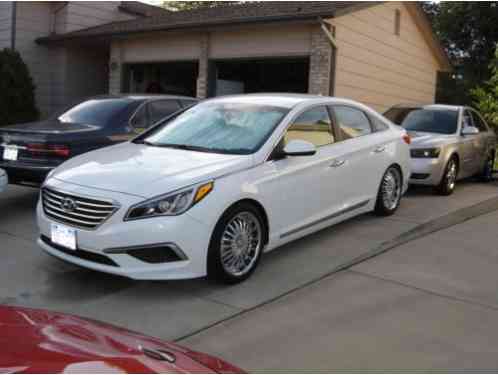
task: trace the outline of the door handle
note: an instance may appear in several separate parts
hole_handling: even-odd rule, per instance
[[[374,149],[374,153],[381,153],[385,151],[386,150],[386,146],[379,146]]]
[[[330,167],[335,168],[339,167],[345,164],[345,160],[343,159],[337,159],[333,161],[330,165]]]

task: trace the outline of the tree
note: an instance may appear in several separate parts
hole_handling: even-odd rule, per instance
[[[233,4],[239,1],[165,1],[162,6],[167,9],[174,10],[188,10],[200,8],[205,7],[214,7]]]
[[[474,105],[481,113],[489,124],[498,130],[498,46],[496,49],[494,58],[489,67],[491,71],[491,77],[483,85],[472,90],[471,93],[474,99]]]
[[[491,72],[489,65],[493,57],[498,37],[498,2],[443,2],[437,3],[427,2],[423,4],[423,8],[431,20],[435,31],[446,50],[455,70],[451,75],[442,76],[438,92],[439,99],[452,103],[469,104],[472,100],[470,90],[490,78]]]
[[[4,49],[0,51],[0,126],[10,124],[33,121],[38,119],[39,113],[35,103],[35,87],[29,72],[28,68],[17,51],[10,49]]]

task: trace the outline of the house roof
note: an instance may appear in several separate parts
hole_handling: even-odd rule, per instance
[[[160,31],[232,24],[284,20],[292,20],[309,19],[320,16],[322,17],[333,16],[338,12],[362,6],[369,2],[331,1],[267,1],[263,2],[250,2],[212,7],[207,7],[182,11],[168,11],[148,17],[125,21],[114,22],[68,33],[52,35],[36,39],[40,44],[71,39],[112,36],[153,31]],[[372,6],[376,2],[370,2]]]
[[[152,5],[137,1],[121,1],[120,5],[117,7],[121,10],[125,12],[140,16],[147,17],[160,15],[171,12],[166,9],[161,7]]]

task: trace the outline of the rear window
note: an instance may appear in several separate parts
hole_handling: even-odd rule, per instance
[[[450,110],[426,109],[414,109],[408,112],[400,124],[402,127],[409,131],[427,132],[431,133],[446,134],[453,134],[457,132],[458,120],[458,111]]]
[[[54,116],[55,118],[64,123],[77,123],[102,127],[107,125],[113,118],[128,109],[129,105],[133,103],[133,100],[125,98],[103,98],[101,99],[92,99],[84,101]]]

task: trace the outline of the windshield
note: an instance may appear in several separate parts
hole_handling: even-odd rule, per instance
[[[157,132],[147,138],[143,142],[156,146],[172,147],[189,149],[208,152],[214,152],[236,154],[249,154],[258,150],[268,138],[280,121],[288,111],[286,108],[262,105],[235,103],[211,103],[207,102],[195,106],[182,113]]]
[[[56,118],[61,122],[66,123],[77,123],[98,126],[106,126],[112,118],[127,108],[132,101],[131,99],[121,98],[102,98],[100,99],[91,99],[80,103],[54,116]]]
[[[394,122],[400,125],[407,130],[410,131],[426,132],[444,134],[453,134],[457,132],[458,116],[458,111],[451,110],[431,109],[399,109],[386,112],[385,116]]]

